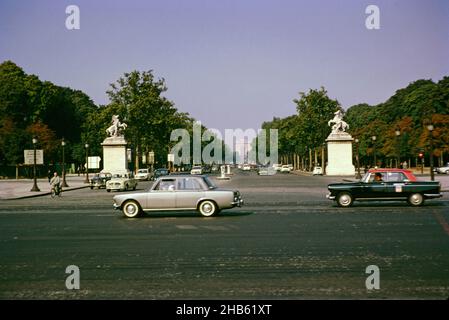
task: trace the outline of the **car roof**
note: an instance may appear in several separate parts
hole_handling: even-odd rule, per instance
[[[394,172],[411,173],[409,174],[413,173],[411,171],[406,169],[390,168],[380,168],[376,169],[370,169],[369,171],[370,173],[383,172]]]
[[[161,177],[158,179],[167,179],[184,178],[189,178],[196,177],[202,178],[206,177],[203,175],[199,175],[183,174],[176,174],[174,175],[170,175]]]

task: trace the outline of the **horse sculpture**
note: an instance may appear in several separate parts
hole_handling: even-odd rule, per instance
[[[126,123],[121,123],[118,115],[113,115],[112,118],[112,125],[106,129],[106,131],[110,137],[116,137],[123,136],[123,130],[127,128],[127,127]]]
[[[344,121],[342,119],[343,116],[341,111],[339,110],[333,114],[335,114],[335,115],[333,119],[327,122],[329,127],[333,122],[334,124],[332,127],[332,133],[346,132],[344,131],[349,128],[349,125]]]

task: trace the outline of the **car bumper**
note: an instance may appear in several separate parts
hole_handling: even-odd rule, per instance
[[[113,207],[115,210],[120,210],[121,208],[121,206],[115,203],[114,202]]]
[[[94,183],[89,186],[99,188],[105,187],[106,186],[98,183]]]
[[[331,200],[335,200],[336,198],[336,197],[332,195],[331,195],[329,192],[326,196],[327,199]]]
[[[244,203],[243,199],[238,199],[238,200],[231,203],[232,207],[241,207]]]
[[[440,194],[424,194],[424,197],[428,199],[434,198],[438,198],[443,197],[443,193],[438,193]]]

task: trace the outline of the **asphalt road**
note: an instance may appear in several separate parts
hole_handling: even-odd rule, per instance
[[[105,299],[266,299],[425,298],[448,299],[449,292],[449,198],[447,193],[443,199],[428,201],[424,207],[414,208],[403,202],[370,202],[356,203],[352,208],[339,208],[325,198],[327,184],[336,178],[286,175],[260,177],[252,173],[233,176],[231,181],[218,182],[223,186],[240,189],[246,202],[244,207],[223,211],[218,217],[204,218],[193,212],[157,213],[139,219],[126,219],[112,209],[112,194],[99,190],[82,189],[65,193],[61,199],[45,197],[0,202],[0,299]],[[68,275],[65,271],[68,265],[77,265],[80,271],[80,290],[67,290],[65,284]],[[377,265],[380,271],[380,289],[368,290],[364,284],[368,276],[365,272],[368,265]],[[149,181],[139,184],[139,190],[149,186]]]

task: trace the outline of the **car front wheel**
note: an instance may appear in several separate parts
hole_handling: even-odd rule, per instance
[[[346,193],[340,193],[337,198],[337,202],[340,207],[348,207],[352,205],[353,203],[353,196],[349,193],[344,192]]]
[[[140,212],[140,208],[138,204],[134,201],[128,201],[123,205],[123,209],[122,210],[125,216],[129,218],[133,218],[138,216]]]
[[[414,193],[416,194],[411,194],[408,199],[408,203],[413,206],[420,206],[424,203],[424,199],[423,195],[419,193]]]
[[[218,212],[216,204],[212,201],[208,200],[201,202],[199,206],[199,211],[202,216],[207,217],[208,217],[212,216]]]

